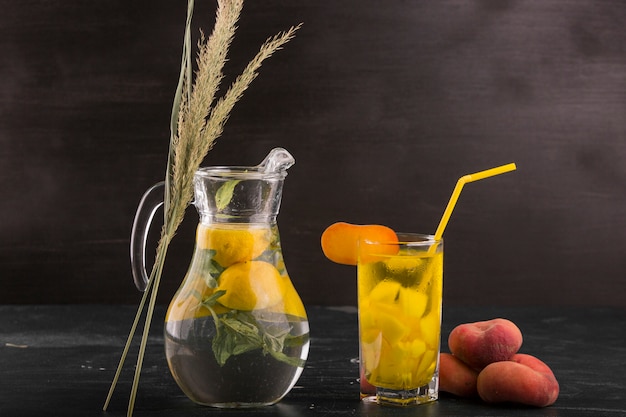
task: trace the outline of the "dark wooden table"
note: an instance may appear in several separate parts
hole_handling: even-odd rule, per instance
[[[552,367],[561,385],[561,395],[553,406],[541,409],[516,406],[488,406],[477,400],[460,399],[443,393],[437,403],[405,409],[387,408],[360,403],[357,379],[358,367],[354,360],[357,355],[357,315],[354,307],[308,307],[311,329],[311,349],[306,368],[294,389],[278,405],[252,410],[218,410],[195,405],[182,394],[170,375],[164,357],[161,323],[164,311],[159,309],[151,332],[135,409],[135,416],[286,416],[497,416],[626,416],[626,310],[605,308],[574,309],[560,308],[445,308],[444,313],[444,351],[447,334],[458,323],[505,316],[517,323],[525,336],[522,351],[539,357]],[[90,305],[60,306],[0,306],[0,417],[57,416],[125,416],[132,377],[137,343],[131,352],[133,356],[122,373],[121,381],[107,412],[101,410],[134,314],[134,306]]]

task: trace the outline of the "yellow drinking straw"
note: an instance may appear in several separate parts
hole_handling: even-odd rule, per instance
[[[511,163],[504,165],[467,175],[462,176],[457,182],[450,199],[445,210],[435,233],[434,238],[436,241],[441,239],[445,228],[448,222],[462,189],[465,184],[512,171],[516,169],[515,163]]]
[[[457,182],[435,233],[434,238],[435,241],[439,241],[442,237],[444,231],[464,185],[468,183],[476,181],[501,174],[512,171],[516,169],[515,162],[507,164],[475,173],[462,176]],[[437,248],[437,244],[432,244],[428,251],[428,255],[432,256]],[[428,284],[429,280],[424,279],[419,285],[419,291],[424,291],[424,287]],[[424,273],[424,277],[428,277],[431,273],[430,269],[435,264],[431,262]]]

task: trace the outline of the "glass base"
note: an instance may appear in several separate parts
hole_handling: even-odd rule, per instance
[[[361,395],[362,401],[376,403],[382,405],[403,407],[423,404],[432,402],[438,400],[438,376],[434,376],[430,383],[419,388],[407,390],[399,390],[377,387],[375,395]]]
[[[218,403],[201,403],[195,402],[200,405],[209,407],[225,409],[244,408],[258,408],[262,407],[271,406],[279,402],[282,397],[275,401],[267,402],[258,402],[260,403],[252,402],[240,402]]]

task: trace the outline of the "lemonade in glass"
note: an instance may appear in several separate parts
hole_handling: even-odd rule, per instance
[[[381,404],[398,405],[409,405],[429,402],[438,399],[438,360],[439,356],[442,303],[443,261],[443,240],[435,240],[433,236],[416,234],[398,234],[398,242],[379,242],[360,240],[357,260],[358,283],[359,327],[361,376],[376,388],[376,395],[364,398]]]

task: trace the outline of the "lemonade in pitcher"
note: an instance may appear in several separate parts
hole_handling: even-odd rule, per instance
[[[165,334],[166,357],[174,378],[186,395],[197,403],[216,406],[237,406],[272,404],[290,390],[302,371],[309,347],[308,323],[303,305],[288,276],[283,260],[277,227],[263,224],[221,224],[207,225],[200,223],[197,228],[196,247],[185,281],[170,304],[166,317]]]

